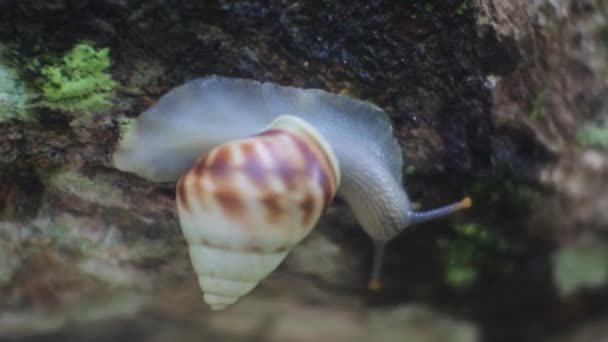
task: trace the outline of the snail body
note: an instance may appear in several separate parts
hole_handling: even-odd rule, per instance
[[[295,244],[308,234],[335,195],[345,200],[363,228],[375,242],[376,249],[371,286],[377,288],[384,243],[397,235],[407,226],[443,216],[471,205],[468,199],[440,208],[425,212],[413,212],[402,184],[401,173],[403,162],[401,149],[393,135],[391,122],[385,112],[373,104],[318,89],[306,89],[282,86],[275,83],[211,76],[191,81],[170,91],[151,108],[139,116],[135,125],[127,133],[114,155],[114,164],[119,169],[137,174],[152,181],[179,181],[176,195],[180,223],[189,246],[191,259],[207,302],[216,310],[225,307],[250,290],[279,264]],[[268,205],[270,196],[280,205]],[[236,203],[240,210],[237,215],[232,210]],[[271,220],[272,212],[283,220]],[[308,215],[303,207],[314,207]],[[308,205],[301,204],[307,196]]]

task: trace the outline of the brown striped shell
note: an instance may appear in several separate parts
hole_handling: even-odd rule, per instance
[[[191,260],[199,278],[199,283],[205,295],[205,300],[213,309],[221,309],[231,304],[251,289],[278,266],[290,249],[309,233],[332,200],[339,185],[339,168],[337,160],[329,146],[313,127],[301,119],[290,116],[281,116],[274,121],[268,129],[252,137],[233,141],[217,147],[196,161],[192,168],[179,180],[177,187],[178,213],[182,229],[188,243]]]

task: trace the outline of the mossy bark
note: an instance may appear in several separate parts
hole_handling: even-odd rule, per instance
[[[129,337],[139,340],[352,340],[398,340],[401,335],[420,341],[540,341],[608,311],[608,306],[598,304],[607,292],[597,287],[561,297],[552,274],[560,245],[606,247],[608,156],[602,147],[581,145],[580,129],[604,120],[607,113],[607,6],[604,0],[523,1],[473,0],[377,1],[162,1],[0,1],[0,44],[12,50],[21,66],[43,54],[62,56],[82,40],[98,48],[108,48],[116,90],[108,111],[70,112],[39,106],[30,107],[27,121],[18,115],[0,122],[0,338],[27,339],[47,338],[108,340]],[[405,181],[410,197],[425,206],[451,201],[465,194],[473,195],[474,210],[408,231],[388,246],[383,291],[372,295],[366,289],[372,246],[342,202],[331,208],[314,233],[299,246],[278,270],[229,312],[214,314],[204,307],[176,219],[173,184],[154,184],[112,168],[111,155],[125,125],[165,92],[187,80],[210,74],[244,77],[303,87],[318,87],[375,102],[390,114],[406,160]],[[459,271],[452,266],[472,271],[475,279],[464,288],[454,288],[444,275]],[[35,71],[22,67],[20,81],[35,86]],[[435,332],[426,336],[417,324],[422,321]],[[474,227],[475,234],[463,234],[459,227]],[[484,235],[502,243],[488,243]]]

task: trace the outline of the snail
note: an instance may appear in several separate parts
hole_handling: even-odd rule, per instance
[[[395,237],[408,226],[444,216],[470,206],[472,201],[468,197],[456,203],[428,211],[413,211],[402,181],[402,151],[393,135],[391,122],[384,111],[371,103],[317,89],[304,89],[279,85],[274,83],[216,76],[209,76],[188,82],[169,91],[152,107],[140,115],[121,141],[114,155],[114,164],[118,169],[133,173],[155,182],[176,182],[176,200],[180,225],[189,247],[190,258],[206,301],[212,309],[222,309],[232,304],[252,289],[278,266],[292,248],[310,232],[335,196],[342,198],[351,208],[357,220],[374,242],[375,250],[370,285],[371,290],[380,288],[380,271],[385,243]]]

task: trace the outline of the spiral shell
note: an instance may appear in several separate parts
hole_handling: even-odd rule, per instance
[[[301,119],[291,116],[280,116],[264,131],[254,136],[220,145],[198,160],[193,166],[179,181],[177,187],[177,204],[180,223],[189,247],[190,257],[206,302],[214,309],[221,309],[233,303],[240,297],[250,291],[280,264],[291,248],[309,233],[333,198],[338,187],[340,174],[337,160],[329,146],[313,127]]]

